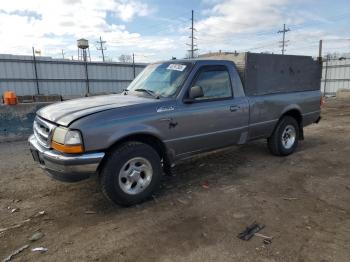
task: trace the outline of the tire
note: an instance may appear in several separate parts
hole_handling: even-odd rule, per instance
[[[295,118],[288,116],[284,116],[278,123],[272,135],[268,139],[268,147],[270,151],[273,155],[282,156],[286,156],[294,152],[298,145],[299,135],[300,130],[299,129],[299,125]]]
[[[128,206],[134,205],[142,202],[149,198],[159,186],[162,173],[161,162],[160,157],[156,150],[146,144],[138,142],[128,142],[118,147],[109,155],[100,172],[99,181],[100,179],[100,186],[103,193],[109,200],[119,205]]]

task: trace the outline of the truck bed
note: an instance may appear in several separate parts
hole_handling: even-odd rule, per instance
[[[246,96],[257,96],[269,94],[290,92],[309,91],[320,90],[321,66],[319,62],[308,56],[285,55],[254,53],[246,53],[217,53],[207,54],[201,57],[204,58],[219,59],[230,60],[234,62],[241,79]]]

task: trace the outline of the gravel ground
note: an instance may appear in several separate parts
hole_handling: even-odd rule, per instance
[[[25,142],[1,143],[0,149],[0,259],[3,259],[17,249],[28,244],[28,248],[13,257],[12,261],[320,261],[349,261],[350,253],[350,100],[328,100],[320,124],[305,129],[305,140],[301,142],[296,153],[287,157],[275,157],[269,154],[265,141],[257,141],[244,146],[234,147],[183,162],[175,168],[174,176],[164,177],[161,189],[151,201],[128,209],[112,205],[103,198],[94,179],[73,184],[60,183],[49,178],[33,162]],[[260,233],[273,237],[271,244],[264,244],[262,238],[255,236],[249,241],[243,241],[237,238],[237,234],[254,221],[267,225]],[[42,232],[44,237],[34,242],[28,239],[36,232]],[[36,247],[45,247],[49,250],[44,253],[30,251]]]

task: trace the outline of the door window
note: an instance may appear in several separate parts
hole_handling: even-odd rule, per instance
[[[228,98],[232,97],[232,91],[229,73],[225,68],[221,68],[209,69],[201,70],[193,86],[197,85],[202,87],[204,95],[203,97],[196,98],[196,100],[208,100],[217,99]]]

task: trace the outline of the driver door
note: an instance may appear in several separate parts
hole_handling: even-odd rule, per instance
[[[183,101],[176,111],[175,120],[179,125],[173,131],[173,140],[168,141],[170,147],[174,149],[177,156],[194,153],[227,146],[234,144],[239,143],[243,136],[247,136],[248,121],[249,111],[247,99],[243,97],[234,98],[231,79],[229,71],[227,67],[223,65],[217,66],[203,66],[199,68],[190,86],[201,86],[204,95],[195,99],[190,103],[186,103]]]

